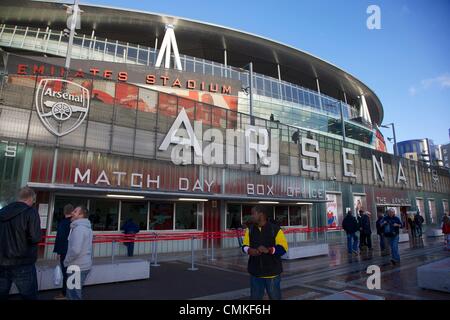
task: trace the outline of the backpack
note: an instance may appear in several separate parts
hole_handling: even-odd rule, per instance
[[[391,222],[386,222],[388,223],[383,226],[383,232],[384,236],[388,237],[392,237],[396,235],[395,228]]]

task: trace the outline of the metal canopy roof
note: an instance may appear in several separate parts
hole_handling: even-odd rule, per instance
[[[155,38],[159,37],[161,43],[166,23],[174,24],[180,53],[220,63],[224,62],[224,49],[227,49],[228,65],[242,67],[252,60],[255,72],[278,78],[276,64],[280,65],[282,80],[317,90],[315,78],[319,79],[321,92],[337,99],[342,100],[345,91],[349,104],[356,104],[359,96],[364,93],[372,121],[380,126],[383,119],[383,107],[375,93],[362,82],[347,72],[319,58],[290,46],[262,37],[241,31],[207,23],[176,17],[147,12],[83,4],[79,6],[83,9],[80,33],[89,35],[94,28],[96,36],[116,40],[149,46],[155,46]],[[38,27],[50,27],[56,30],[66,29],[66,16],[62,3],[18,0],[2,0],[0,4],[0,23]]]

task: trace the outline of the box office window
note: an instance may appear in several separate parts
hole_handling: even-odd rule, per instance
[[[182,230],[197,229],[197,224],[198,220],[197,218],[198,214],[197,209],[197,203],[180,203],[175,203],[175,218],[176,216],[175,225],[175,229]]]
[[[149,227],[150,230],[173,230],[174,207],[173,203],[159,203],[151,202],[150,206]]]
[[[119,202],[118,200],[102,199],[90,199],[90,214],[89,219],[92,225],[92,229],[95,231],[118,231],[118,214]]]
[[[131,218],[133,222],[138,225],[140,230],[147,230],[147,202],[143,201],[137,202],[131,202],[123,201],[121,204],[121,220],[120,224],[121,228]]]
[[[280,226],[288,226],[288,217],[289,207],[287,206],[276,206],[275,209],[275,223],[279,225]]]
[[[67,204],[71,204],[75,209],[76,206],[83,205],[87,207],[89,201],[85,198],[66,196],[56,196],[55,198],[53,214],[51,230],[56,232],[57,225],[60,220],[64,217],[63,209]]]
[[[226,229],[233,229],[237,228],[242,227],[241,204],[228,204],[227,206],[226,219]]]
[[[289,216],[290,226],[299,226],[306,227],[308,226],[309,218],[311,210],[311,206],[307,205],[302,205],[298,206],[290,206],[289,209]]]

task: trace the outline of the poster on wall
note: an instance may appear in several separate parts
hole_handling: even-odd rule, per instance
[[[332,229],[337,228],[338,224],[338,212],[337,195],[333,194],[328,194],[326,195],[327,199],[327,226]]]
[[[38,208],[38,212],[40,217],[41,225],[41,229],[45,229],[47,228],[48,212],[48,203],[40,203]]]
[[[365,196],[357,195],[353,195],[353,200],[354,204],[353,209],[353,214],[355,217],[357,216],[359,211],[361,210],[365,210]]]

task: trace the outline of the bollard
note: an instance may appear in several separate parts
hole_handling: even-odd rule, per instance
[[[154,267],[158,267],[161,265],[159,265],[157,260],[158,256],[158,243],[157,239],[155,239],[154,244],[154,251],[152,249],[152,253],[154,252],[154,260],[152,266]],[[157,238],[157,234],[155,234],[155,238]]]
[[[296,242],[297,236],[296,237],[297,233],[297,232],[294,231],[293,233],[294,245],[293,247],[296,247],[297,241]]]
[[[206,233],[206,256],[208,259],[209,255],[209,233]]]
[[[191,240],[191,267],[187,269],[190,271],[195,271],[199,269],[195,267],[194,262],[194,239],[196,238],[192,237]]]

